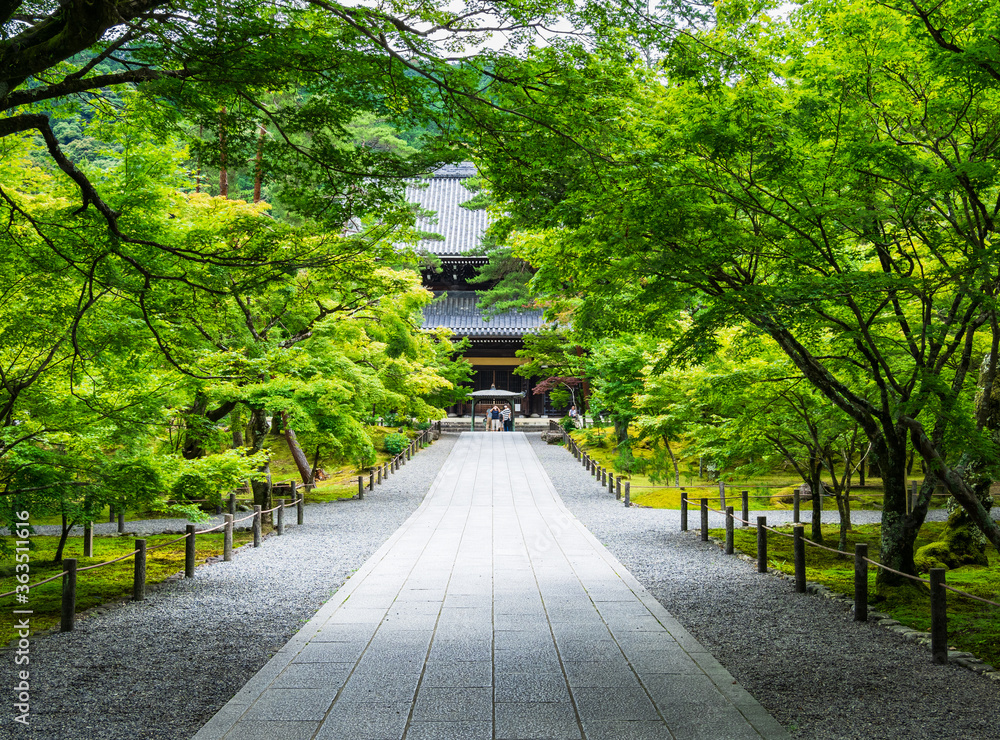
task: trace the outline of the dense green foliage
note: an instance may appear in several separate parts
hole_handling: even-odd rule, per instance
[[[798,415],[795,459],[810,461],[802,477],[815,479],[821,448],[840,445],[836,424],[858,428],[880,468],[886,492],[881,551],[887,565],[913,573],[913,547],[935,486],[946,487],[998,549],[1000,536],[983,483],[996,476],[995,426],[974,408],[978,367],[985,356],[984,389],[992,393],[1000,335],[997,319],[998,113],[1000,109],[1000,54],[982,41],[1000,28],[997,9],[961,0],[931,6],[874,4],[857,0],[803,2],[784,20],[738,2],[719,5],[719,24],[691,36],[678,36],[661,62],[650,66],[621,39],[609,38],[592,50],[553,44],[504,69],[510,77],[536,79],[536,88],[501,90],[499,110],[481,111],[476,136],[484,171],[518,255],[536,268],[531,287],[556,309],[571,305],[570,325],[577,345],[597,349],[601,342],[639,331],[671,341],[666,353],[647,353],[650,379],[670,365],[702,366],[728,347],[774,348],[784,357],[723,405],[747,418],[738,436],[745,440],[778,439],[760,415],[785,409],[781,429]],[[908,463],[913,451],[929,473],[912,512],[906,505]],[[835,427],[802,436],[816,418]],[[504,112],[530,110],[533,121]],[[896,577],[882,572],[879,585],[890,585]]]
[[[625,2],[487,2],[465,7],[397,0],[374,4],[98,0],[85,5],[29,0],[0,5],[0,217],[0,514],[24,507],[78,521],[109,505],[148,506],[170,491],[182,499],[213,498],[236,480],[250,479],[260,504],[270,497],[265,435],[280,430],[304,481],[313,471],[295,433],[307,435],[314,449],[365,465],[377,454],[362,425],[371,418],[424,419],[455,400],[468,369],[445,334],[419,331],[421,308],[428,300],[407,251],[417,213],[401,197],[407,179],[472,154],[481,168],[476,204],[497,216],[485,246],[490,311],[544,306],[555,326],[526,342],[522,369],[554,397],[612,420],[621,464],[637,465],[630,429],[656,451],[646,464],[679,481],[679,452],[708,459],[718,473],[786,464],[814,488],[822,477],[846,506],[853,475],[876,464],[886,491],[880,550],[889,566],[914,572],[914,546],[936,486],[950,492],[979,531],[1000,550],[1000,529],[990,517],[989,485],[998,475],[1000,321],[997,316],[1000,112],[1000,10],[973,0],[879,5],[862,0],[810,0],[778,13],[766,3],[667,4],[653,16]],[[907,480],[916,463],[927,473],[913,509],[907,507]],[[573,25],[572,35],[544,31],[559,23]]]

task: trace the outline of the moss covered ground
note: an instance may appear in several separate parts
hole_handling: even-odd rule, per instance
[[[759,474],[748,480],[734,480],[724,475],[728,491],[736,491],[735,501],[738,507],[740,489],[745,487],[752,496],[766,497],[766,505],[758,498],[750,504],[753,509],[787,510],[793,508],[792,497],[795,489],[802,484],[793,473],[779,470],[766,474]],[[681,504],[680,488],[664,485],[662,480],[654,482],[648,473],[634,472],[627,475],[631,485],[631,499],[634,504],[654,508],[680,509]],[[591,428],[570,433],[575,441],[599,464],[619,474],[623,473],[616,465],[618,453],[614,446],[613,430],[604,428]],[[680,464],[682,487],[686,488],[690,499],[718,497],[718,481],[697,477],[697,461],[682,457]],[[866,487],[859,487],[856,480],[851,492],[851,510],[882,510],[881,479],[868,479]],[[634,457],[648,459],[653,457],[647,440],[633,446]],[[828,508],[835,509],[836,505],[830,498]],[[919,484],[923,480],[914,478]],[[717,501],[709,505],[717,505]]]
[[[992,665],[1000,667],[1000,609],[948,592],[949,646],[970,652]],[[853,555],[847,558],[807,545],[806,552],[806,575],[808,580],[824,585],[833,591],[853,597],[854,581]],[[913,629],[930,630],[930,602],[927,587],[920,583],[918,588],[895,589],[882,601],[872,601],[872,606]],[[1000,556],[992,549],[988,552],[989,566],[965,566],[947,571],[948,585],[977,596],[1000,602]],[[768,542],[768,566],[789,574],[794,574],[792,538],[769,533]],[[870,559],[879,560],[880,525],[858,525],[848,535],[848,551],[853,553],[855,543],[868,543]],[[756,533],[754,528],[737,528],[734,537],[735,548],[751,556],[757,558]],[[917,542],[917,548],[938,539],[944,527],[944,522],[927,522],[921,529]],[[835,546],[839,536],[838,525],[824,525],[823,530],[826,546]],[[875,568],[869,568],[869,599],[875,599]],[[709,531],[714,536],[721,539],[726,535],[723,529]],[[780,531],[791,534],[791,527],[776,527]]]
[[[104,603],[131,598],[134,568],[133,559],[129,558],[113,564],[80,573],[77,579],[77,613]],[[12,608],[32,609],[31,622],[32,633],[58,626],[60,621],[62,580],[58,579],[30,591],[30,602],[26,605],[15,605],[13,595],[0,599],[0,608],[9,616]],[[82,555],[83,542],[81,537],[70,537],[63,556],[77,559],[79,568],[114,559],[133,551],[135,546],[133,537],[94,537],[94,557],[86,558]],[[181,542],[147,552],[147,584],[158,583],[184,569],[185,543]],[[30,584],[40,581],[62,572],[62,565],[51,563],[58,541],[57,537],[35,535],[30,538]],[[207,558],[221,556],[223,547],[223,532],[199,535],[196,539],[196,563],[204,563]],[[13,538],[7,537],[5,543],[11,547],[11,554],[0,561],[0,594],[14,590],[17,584],[14,569]],[[15,637],[14,619],[1,619],[0,624],[0,644],[5,644]],[[146,538],[148,549],[159,543],[177,539],[178,535],[155,535]],[[251,533],[236,531],[233,536],[235,548],[252,540]]]

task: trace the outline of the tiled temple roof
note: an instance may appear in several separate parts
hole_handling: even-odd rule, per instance
[[[527,333],[536,333],[543,325],[543,313],[540,309],[522,312],[511,311],[495,316],[488,321],[484,320],[481,310],[476,307],[478,297],[476,291],[450,291],[444,300],[437,300],[424,309],[424,328],[443,327],[450,328],[455,335],[474,337],[519,337]],[[445,294],[436,291],[435,297],[439,298]]]
[[[478,247],[489,222],[485,210],[471,210],[460,206],[475,195],[465,187],[462,181],[476,174],[475,166],[470,163],[461,163],[456,165],[448,165],[437,170],[430,177],[416,181],[406,189],[406,196],[409,201],[418,205],[423,209],[435,212],[436,216],[418,219],[417,228],[422,231],[440,234],[444,239],[426,239],[419,242],[416,248],[443,257],[458,256],[471,249]]]

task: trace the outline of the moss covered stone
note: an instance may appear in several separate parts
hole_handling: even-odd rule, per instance
[[[975,565],[988,566],[988,561],[984,545],[974,525],[968,518],[964,511],[958,510],[950,515],[941,539],[921,547],[915,555],[915,563],[918,570],[926,573],[932,568],[943,568],[952,569],[967,565]]]

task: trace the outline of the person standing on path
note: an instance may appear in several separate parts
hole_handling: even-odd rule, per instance
[[[495,404],[490,410],[491,427],[491,431],[500,431],[500,412],[497,406]]]
[[[512,413],[509,405],[505,404],[502,410],[501,415],[503,423],[503,431],[512,431]]]

